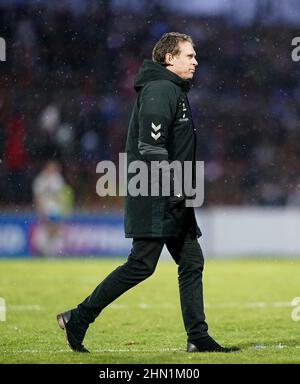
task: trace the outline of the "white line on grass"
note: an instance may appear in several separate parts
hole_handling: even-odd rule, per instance
[[[213,303],[215,304],[208,303],[204,306],[207,308],[246,308],[250,309],[263,308],[267,308],[271,307],[276,308],[291,307],[291,302],[260,302],[240,303],[236,303],[228,302],[226,303]],[[173,308],[177,307],[176,304],[166,303],[156,305],[144,303],[140,303],[132,305],[118,303],[114,303],[109,306],[111,309],[120,310],[128,308],[132,308],[136,307],[140,309],[163,308]],[[46,308],[37,304],[25,304],[23,305],[7,305],[7,312],[38,311],[42,311]]]
[[[162,353],[175,352],[186,353],[184,348],[172,348],[150,349],[131,349],[125,348],[123,349],[99,349],[91,350],[91,353]],[[51,350],[31,349],[21,349],[23,350],[8,351],[4,351],[4,353],[9,354],[39,354],[44,353],[48,354],[67,353],[75,353],[68,349]],[[273,345],[258,345],[242,348],[241,352],[246,351],[250,349],[258,350],[285,349],[285,348],[294,349],[292,348],[300,349],[300,346],[288,346],[280,343]]]
[[[278,349],[291,348],[295,348],[299,349],[300,347],[300,346],[290,346],[279,343],[279,344],[269,346],[263,345],[265,344],[260,345],[256,345],[253,347],[251,348],[258,349]]]
[[[130,352],[137,353],[151,353],[156,352],[154,353],[161,352],[185,352],[183,348],[182,349],[176,348],[164,348],[160,349],[96,349],[91,351],[91,352],[96,353],[126,353]],[[50,350],[28,349],[24,349],[20,350],[10,351],[5,351],[3,352],[8,354],[11,353],[16,353],[20,354],[25,353],[49,353],[53,354],[58,353],[63,353],[68,352],[73,353],[70,349]]]
[[[218,303],[212,304],[208,303],[204,306],[207,308],[246,308],[250,309],[263,308],[267,308],[271,307],[276,308],[291,307],[291,302],[261,302],[239,303],[233,303],[228,302],[226,303]],[[156,305],[144,303],[140,303],[135,305],[117,304],[110,304],[110,308],[117,310],[131,307],[137,307],[140,309],[163,308],[173,308],[177,305],[173,304],[167,303]]]
[[[26,305],[8,305],[7,308],[8,313],[9,311],[13,312],[18,311],[39,311],[43,310],[43,307],[39,305],[35,304],[30,304]]]

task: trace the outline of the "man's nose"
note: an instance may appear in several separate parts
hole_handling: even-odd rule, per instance
[[[198,63],[196,59],[194,58],[193,64],[196,66],[198,65]]]

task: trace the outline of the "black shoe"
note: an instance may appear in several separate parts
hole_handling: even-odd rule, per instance
[[[84,338],[87,328],[82,326],[79,321],[77,321],[75,316],[72,310],[62,313],[57,315],[57,321],[60,328],[64,330],[67,342],[71,349],[76,352],[88,353],[89,351],[83,346],[82,342]]]
[[[186,349],[186,352],[223,352],[225,353],[238,351],[241,349],[237,347],[223,347],[216,342],[213,338],[208,335],[202,338],[196,339],[193,341],[188,341]]]

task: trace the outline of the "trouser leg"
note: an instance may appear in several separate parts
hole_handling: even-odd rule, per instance
[[[88,324],[94,321],[95,319],[105,307],[111,303],[121,295],[128,290],[147,278],[153,273],[155,269],[164,244],[163,240],[155,239],[133,239],[133,247],[126,263],[117,268],[104,279],[95,289],[77,308],[78,314],[82,321]]]
[[[201,248],[195,236],[189,233],[177,239],[171,239],[166,242],[167,248],[178,265],[178,273],[180,297],[181,307],[183,319],[188,338],[190,340],[198,338],[207,335],[208,327],[205,319],[203,297],[202,275],[204,264],[204,260]]]

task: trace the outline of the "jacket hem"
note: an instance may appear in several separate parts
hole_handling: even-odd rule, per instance
[[[150,233],[140,234],[125,233],[125,238],[159,238],[174,237],[178,236],[178,233],[162,234],[156,234]]]

